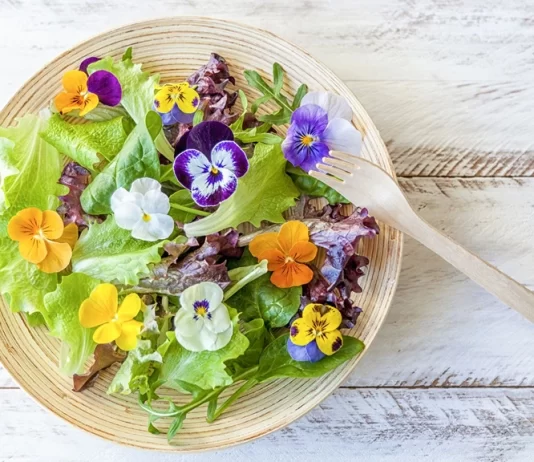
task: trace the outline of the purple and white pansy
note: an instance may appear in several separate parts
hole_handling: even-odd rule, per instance
[[[227,308],[223,303],[224,293],[220,286],[212,282],[203,282],[189,287],[183,291],[180,297],[180,303],[181,307],[175,315],[174,322],[177,341],[186,349],[194,352],[219,350],[229,343],[233,333],[233,325]]]
[[[207,121],[199,124],[191,129],[186,135],[185,143],[181,141],[178,145],[187,147],[183,152],[179,152],[174,162],[174,170],[177,180],[186,188],[190,190],[194,201],[201,207],[217,206],[232,195],[237,187],[237,180],[248,172],[249,162],[245,153],[234,140],[232,130],[223,123],[214,121]]]
[[[331,150],[336,150],[356,155],[360,154],[362,138],[360,133],[351,123],[352,111],[346,100],[341,96],[326,92],[312,92],[305,95],[299,108],[295,110],[291,118],[291,123],[282,146],[285,158],[293,165],[301,168],[305,171],[316,170],[316,166],[324,157],[328,157]]]

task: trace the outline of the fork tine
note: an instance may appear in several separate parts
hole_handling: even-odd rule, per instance
[[[358,157],[354,155],[349,154],[339,151],[331,151],[330,154],[331,157],[337,159],[342,160],[349,163],[349,164],[354,165],[354,163]]]
[[[326,157],[322,159],[323,164],[331,165],[339,168],[347,172],[347,173],[351,173],[353,170],[359,168],[356,166],[346,161],[337,159],[332,157]]]
[[[317,168],[321,171],[329,174],[340,179],[340,180],[344,180],[352,176],[352,173],[339,169],[338,167],[324,164],[317,164]]]
[[[337,190],[343,183],[342,181],[336,178],[318,171],[313,170],[308,172],[310,176],[311,176],[319,180],[332,188]]]

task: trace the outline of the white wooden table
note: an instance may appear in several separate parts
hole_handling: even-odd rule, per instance
[[[526,285],[534,289],[534,3],[530,0],[368,0],[354,1],[264,0],[160,0],[156,2],[128,0],[0,0],[0,107],[39,67],[72,45],[106,29],[134,21],[170,15],[209,15],[233,19],[268,29],[304,47],[344,79],[371,114],[390,151],[402,185],[412,203],[428,221]],[[417,243],[407,238],[402,272],[395,300],[382,330],[350,380],[313,412],[284,430],[257,441],[216,454],[219,461],[361,460],[366,461],[531,461],[534,457],[534,328]],[[183,456],[151,454],[116,446],[71,427],[35,404],[0,368],[0,461],[213,461],[215,454]]]

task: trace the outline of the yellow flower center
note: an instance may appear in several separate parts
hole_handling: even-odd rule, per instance
[[[294,259],[290,256],[286,256],[285,260],[284,261],[285,264],[289,263],[294,262]]]
[[[311,145],[315,140],[315,138],[311,135],[304,135],[306,136],[302,136],[301,141],[302,144],[307,147]]]
[[[144,213],[142,218],[143,220],[143,221],[147,222],[151,221],[151,216],[145,213]]]
[[[214,166],[212,166],[210,171],[213,175],[217,175],[219,172],[219,170]]]
[[[204,306],[200,306],[196,311],[196,314],[200,316],[205,317],[207,312],[206,308]]]

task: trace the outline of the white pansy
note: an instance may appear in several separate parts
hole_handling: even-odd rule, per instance
[[[170,207],[169,199],[161,190],[161,184],[156,180],[149,178],[140,178],[133,182],[129,191],[124,188],[116,189],[111,198],[111,206],[117,225],[122,228],[131,231],[134,238],[146,241],[156,241],[169,237],[174,229],[174,221],[168,214]]]
[[[222,303],[224,294],[222,289],[216,284],[212,282],[203,282],[190,287],[183,291],[180,297],[180,308],[174,318],[175,332],[178,342],[186,349],[194,352],[219,350],[228,344],[233,334],[233,325],[226,306]]]

